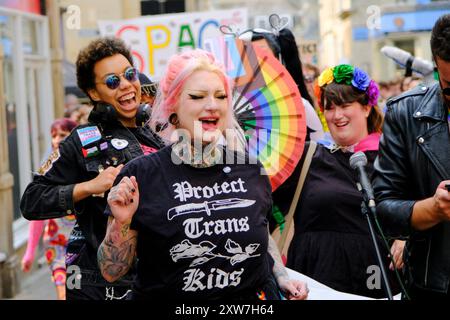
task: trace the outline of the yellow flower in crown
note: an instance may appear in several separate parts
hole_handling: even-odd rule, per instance
[[[318,83],[319,87],[321,87],[327,84],[328,84],[332,83],[334,79],[334,75],[333,74],[334,68],[328,68],[322,72],[318,79]]]

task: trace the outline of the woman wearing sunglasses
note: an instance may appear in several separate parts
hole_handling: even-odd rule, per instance
[[[106,206],[106,196],[123,164],[136,157],[156,151],[159,147],[159,141],[148,127],[138,127],[136,123],[141,97],[141,89],[137,71],[134,67],[130,51],[121,40],[112,38],[102,38],[92,42],[79,53],[76,65],[78,86],[88,95],[94,107],[87,124],[77,127],[60,145],[39,170],[25,191],[21,201],[21,209],[25,218],[32,220],[55,218],[75,214],[77,221],[69,239],[66,257],[68,280],[66,284],[67,299],[95,299],[99,300],[124,298],[129,291],[132,280],[131,272],[115,284],[108,284],[101,275],[97,265],[96,256],[98,247],[105,235],[107,220],[103,213]]]

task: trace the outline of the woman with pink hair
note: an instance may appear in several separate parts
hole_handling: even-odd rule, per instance
[[[217,128],[222,128],[218,131],[214,130],[203,130],[202,145],[220,137],[225,137],[231,149],[243,151],[245,148],[245,141],[244,134],[237,122],[232,111],[232,99],[227,99],[232,96],[232,91],[231,82],[224,70],[224,68],[209,52],[197,49],[173,57],[168,65],[166,73],[159,83],[159,88],[153,108],[151,122],[151,126],[154,131],[159,133],[162,138],[168,143],[173,142],[180,138],[178,134],[183,132],[177,124],[178,118],[175,108],[180,102],[179,100],[182,89],[189,78],[196,70],[203,70],[212,73],[218,76],[223,86],[223,96],[222,100],[226,100],[227,111]],[[189,124],[192,128],[193,123]]]
[[[75,223],[75,219],[74,215],[69,215],[61,218],[45,220],[35,220],[30,222],[29,227],[29,237],[26,252],[22,259],[22,271],[29,272],[35,259],[35,251],[41,237],[43,234],[43,239],[46,259],[52,274],[52,280],[55,285],[58,300],[65,300],[65,293],[66,271],[65,256],[67,245],[67,239]],[[76,122],[67,118],[62,118],[54,121],[51,126],[52,148],[54,150],[58,149],[60,142],[69,135],[73,128],[77,126]]]
[[[108,206],[106,212],[111,215],[106,236],[98,251],[98,260],[101,272],[106,280],[112,282],[124,275],[132,264],[133,258],[137,255],[137,275],[132,294],[132,299],[281,299],[306,299],[308,290],[305,283],[289,279],[277,248],[268,231],[268,218],[272,205],[270,184],[261,164],[255,159],[250,159],[244,148],[242,133],[237,124],[231,107],[232,87],[222,65],[208,52],[198,49],[176,55],[170,59],[166,73],[160,82],[160,91],[154,104],[151,124],[166,141],[167,146],[155,154],[139,158],[126,165],[119,175],[108,197]]]

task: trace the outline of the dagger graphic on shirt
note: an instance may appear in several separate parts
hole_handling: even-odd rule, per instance
[[[193,213],[206,212],[209,217],[212,211],[222,210],[236,208],[243,208],[248,207],[254,204],[256,200],[241,199],[235,198],[221,200],[207,201],[200,203],[194,203],[182,205],[169,209],[167,213],[168,220],[172,220],[174,217],[187,214]]]

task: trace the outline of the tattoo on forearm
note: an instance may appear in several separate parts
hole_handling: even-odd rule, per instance
[[[97,255],[98,264],[100,269],[104,275],[107,275],[114,279],[118,279],[127,273],[134,260],[137,242],[137,236],[129,233],[129,224],[121,227],[120,231],[124,239],[121,239],[113,234],[118,231],[108,229],[107,235],[99,248]]]
[[[130,224],[126,224],[122,226],[121,231],[122,237],[126,237],[130,228]]]
[[[274,260],[273,272],[275,279],[280,279],[278,278],[283,277],[288,278],[288,275],[286,270],[283,264],[281,256],[278,248],[275,242],[269,232],[269,236],[268,251]]]

